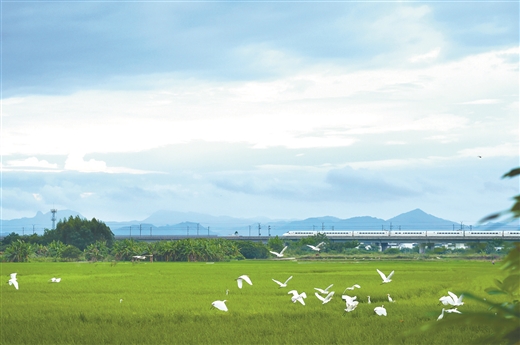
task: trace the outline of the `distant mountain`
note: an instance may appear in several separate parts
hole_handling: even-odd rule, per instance
[[[415,209],[386,220],[368,216],[354,217],[345,219],[329,216],[307,218],[303,220],[273,220],[265,217],[247,218],[236,218],[225,216],[215,216],[190,212],[160,211],[156,212],[144,220],[138,220],[122,222],[104,221],[110,228],[115,235],[150,235],[168,235],[176,234],[181,235],[190,234],[231,235],[237,232],[241,236],[256,235],[280,235],[291,230],[396,230],[445,230],[460,229],[460,223],[436,217],[419,209]],[[38,212],[34,217],[9,220],[2,220],[2,230],[0,235],[4,236],[11,232],[31,234],[34,226],[36,234],[43,234],[43,229],[52,229],[51,212],[44,213]],[[507,224],[499,223],[491,223],[472,228],[475,229],[493,229],[516,230],[520,229],[519,219]],[[80,213],[70,210],[59,210],[56,215],[57,221],[73,216],[84,218]],[[465,230],[472,225],[466,224]]]
[[[428,214],[423,211],[419,209],[416,209],[411,211],[401,214],[386,221],[387,223],[391,223],[393,231],[399,229],[406,230],[448,230],[459,229],[460,225],[455,222],[439,218],[432,215]]]
[[[4,236],[12,232],[23,234],[32,234],[34,228],[34,232],[41,235],[45,229],[52,229],[52,214],[50,211],[45,214],[39,211],[38,211],[35,216],[30,218],[26,217],[9,220],[2,220],[2,227],[0,235]],[[58,210],[56,214],[56,225],[61,220],[69,218],[71,216],[75,217],[77,216],[84,218],[80,213],[72,210]]]

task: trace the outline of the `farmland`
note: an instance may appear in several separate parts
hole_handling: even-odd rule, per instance
[[[367,260],[342,262],[284,261],[262,261],[202,262],[180,263],[142,262],[134,264],[128,262],[112,263],[1,263],[1,344],[10,344],[281,344],[473,344],[479,337],[491,334],[491,328],[476,325],[456,326],[449,322],[461,315],[447,314],[442,321],[445,327],[435,333],[417,331],[422,325],[435,321],[441,310],[437,300],[449,290],[459,294],[464,290],[485,297],[484,289],[502,274],[498,267],[487,262],[473,261],[389,261]],[[340,297],[344,288],[358,283],[362,288],[346,292],[357,296],[360,303],[355,311],[344,315],[345,304]],[[330,303],[323,305],[314,295],[315,287],[324,288],[331,284],[336,294]],[[292,289],[307,292],[306,306],[292,302],[287,292]],[[485,310],[485,306],[468,299],[459,309],[463,312]],[[254,284],[238,290],[235,278],[243,274],[248,274]],[[11,272],[17,272],[20,287],[17,291],[6,283]],[[229,311],[224,312],[211,308],[211,302],[226,299]],[[391,283],[383,284],[375,269],[388,273],[395,270]],[[384,304],[388,312],[388,317],[374,315],[373,308]],[[280,289],[271,279],[284,280],[293,275],[288,287]],[[59,284],[49,282],[51,277],[62,277]],[[387,293],[391,295],[395,303],[388,302]],[[367,295],[371,296],[372,304],[367,303]]]

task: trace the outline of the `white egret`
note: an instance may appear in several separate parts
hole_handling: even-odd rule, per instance
[[[274,282],[278,284],[280,288],[288,287],[287,286],[288,281],[292,279],[293,276],[291,276],[283,283],[281,283],[281,282],[274,279],[272,279]]]
[[[393,303],[394,301],[390,295],[391,294],[387,294],[387,295],[389,302]]]
[[[226,289],[226,295],[230,294],[229,293],[229,289]]]
[[[456,308],[451,308],[453,309],[449,309],[445,310],[445,312],[450,313],[454,313],[463,314]]]
[[[348,287],[346,288],[343,293],[345,293],[345,291],[350,290],[354,290],[356,288],[361,288],[360,285],[356,284],[352,285],[354,286]]]
[[[352,297],[348,295],[342,295],[341,298],[346,301],[347,306],[348,305],[353,303],[357,298],[357,296]]]
[[[325,289],[315,288],[313,288],[323,294],[327,294],[329,293],[329,289],[334,285],[332,284],[330,285]]]
[[[225,303],[228,300],[222,300],[224,301],[219,300],[215,300],[217,301],[212,302],[212,306],[222,311],[228,312],[228,309]]]
[[[271,251],[269,252],[275,255],[279,258],[283,257],[284,255],[283,256],[284,251],[288,248],[287,247],[286,245],[279,253],[277,252]]]
[[[393,276],[394,272],[394,271],[391,272],[388,276],[388,277],[378,269],[376,269],[379,274],[383,280],[382,283],[387,283],[391,282],[391,277]]]
[[[452,298],[452,302],[447,301],[453,306],[460,306],[464,304],[464,302],[462,302],[463,296],[462,294],[458,297],[453,293],[450,291],[448,291],[449,296]]]
[[[437,321],[441,320],[444,316],[445,309],[443,308],[442,307],[442,311],[440,315],[438,316]]]
[[[247,275],[241,275],[235,280],[237,280],[238,288],[240,288],[241,289],[243,285],[243,281],[246,281],[249,285],[253,285],[251,280],[250,279]]]
[[[17,273],[11,273],[10,276],[11,277],[9,281],[8,280],[9,285],[14,285],[15,289],[18,290],[19,288],[18,284],[17,277],[16,278]]]
[[[315,251],[319,252],[321,248],[319,247],[321,246],[325,243],[323,242],[319,243],[319,244],[315,246],[311,245],[306,245],[310,248]]]
[[[367,296],[368,300],[368,302],[366,303],[371,304],[371,301],[370,296]]]
[[[146,258],[146,256],[141,256],[137,255],[132,257],[134,259],[145,260]]]
[[[123,299],[120,299],[120,303],[122,303]]]
[[[347,302],[346,305],[345,312],[350,312],[354,310],[355,310],[359,303],[358,301],[353,301],[350,303]]]
[[[449,296],[443,296],[438,300],[444,305],[452,304],[451,303],[449,303],[453,301],[451,297]]]
[[[305,303],[304,299],[308,297],[307,296],[305,292],[300,293],[300,295],[296,290],[292,290],[288,292],[288,294],[292,294],[293,296],[291,299],[293,303],[296,303],[296,301],[300,302],[303,305],[305,305]]]
[[[324,297],[317,293],[319,292],[315,292],[315,296],[322,301],[322,305],[323,304],[329,303],[332,298],[335,292],[333,291],[332,291],[325,297]]]
[[[387,312],[385,308],[384,309],[384,305],[380,306],[382,307],[378,307],[374,308],[374,311],[377,315],[382,316],[387,316]]]
[[[50,281],[55,283],[59,283],[61,280],[61,278],[57,278],[53,277]]]

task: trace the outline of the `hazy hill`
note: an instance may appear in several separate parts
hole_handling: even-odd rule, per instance
[[[419,209],[415,209],[386,220],[368,216],[354,217],[345,219],[329,216],[307,218],[303,220],[273,220],[264,217],[248,218],[236,218],[225,216],[215,216],[191,212],[157,211],[146,219],[122,222],[104,221],[110,228],[115,235],[150,235],[165,235],[170,234],[179,235],[194,234],[227,235],[233,235],[236,231],[240,236],[259,235],[281,235],[290,230],[384,230],[431,230],[435,229],[442,230],[460,229],[460,223],[436,217]],[[33,233],[33,226],[37,234],[43,234],[43,229],[52,229],[51,212],[44,213],[38,212],[33,218],[24,218],[2,221],[2,236],[12,232],[29,234]],[[519,219],[509,224],[495,223],[474,227],[474,229],[519,229]],[[84,217],[79,213],[71,210],[58,210],[56,217],[57,221],[72,216]],[[465,224],[466,230],[471,224]]]

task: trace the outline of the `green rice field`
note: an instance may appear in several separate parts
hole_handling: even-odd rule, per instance
[[[442,328],[434,333],[417,331],[421,326],[436,320],[442,308],[438,300],[449,290],[457,294],[466,291],[485,297],[484,289],[492,285],[495,278],[501,277],[502,271],[490,262],[464,261],[385,261],[371,260],[338,262],[284,261],[256,261],[173,263],[147,262],[133,263],[1,263],[1,344],[300,344],[474,344],[479,337],[491,335],[492,330],[484,326],[457,326],[450,323],[459,314],[445,314]],[[358,283],[362,288],[345,293],[358,297],[359,305],[352,313],[344,313],[345,303],[341,298],[344,288]],[[328,304],[323,304],[314,296],[315,288],[325,288],[331,284],[335,295]],[[469,299],[458,309],[463,312],[485,310],[485,306]],[[306,305],[292,302],[288,291],[294,289],[307,294]],[[238,289],[235,278],[246,273],[254,283]],[[224,312],[211,307],[211,302],[225,299],[230,311]],[[9,273],[18,272],[19,291],[7,284]],[[382,284],[376,268],[387,274],[395,270],[391,283]],[[374,308],[383,304],[389,316],[376,316]],[[284,281],[293,275],[286,288],[280,288],[271,279]],[[62,277],[61,283],[50,283],[51,277]],[[387,298],[388,292],[395,302],[391,304]],[[366,303],[369,294],[373,303]]]

